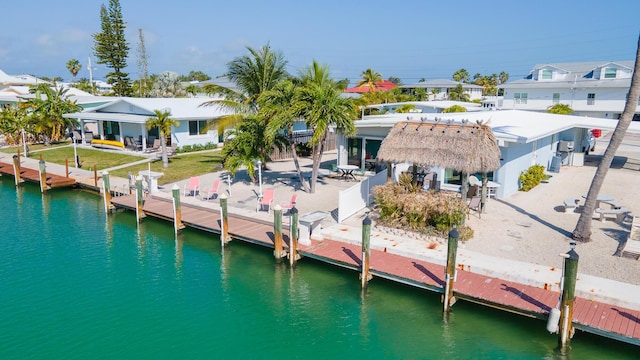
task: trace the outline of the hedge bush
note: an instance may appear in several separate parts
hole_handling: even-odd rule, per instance
[[[179,153],[185,153],[198,151],[214,149],[218,148],[218,144],[212,142],[208,142],[204,144],[183,145],[185,146],[179,147],[175,150]]]
[[[373,188],[374,201],[377,206],[381,223],[386,226],[416,231],[424,233],[426,228],[434,229],[436,234],[446,238],[448,232],[455,225],[461,224],[467,214],[468,208],[465,202],[455,195],[442,192],[416,190],[405,182],[395,184],[387,184]],[[473,236],[473,231],[466,226],[463,232],[459,228],[460,240],[467,240]]]
[[[544,174],[545,166],[537,164],[537,165],[530,166],[526,172],[523,171],[519,176],[520,186],[519,191],[527,192],[542,182],[544,180],[548,177]]]

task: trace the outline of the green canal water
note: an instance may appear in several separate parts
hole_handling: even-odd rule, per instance
[[[269,249],[234,241],[222,253],[219,241],[214,235],[187,229],[176,241],[171,223],[148,218],[138,227],[132,212],[122,212],[106,216],[100,199],[95,195],[79,191],[57,190],[41,196],[38,186],[27,184],[16,190],[12,177],[0,177],[0,359],[197,359],[565,359],[637,359],[637,347],[578,332],[573,340],[571,353],[563,357],[556,352],[556,336],[546,333],[544,321],[530,319],[463,302],[456,303],[448,322],[443,322],[439,295],[374,278],[365,294],[360,291],[358,274],[303,258],[292,271],[288,265],[275,263]]]

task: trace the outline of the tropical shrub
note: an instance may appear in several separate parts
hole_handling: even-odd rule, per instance
[[[400,182],[396,184],[392,183],[373,188],[374,200],[379,212],[379,221],[382,225],[414,231],[423,232],[430,228],[430,232],[442,237],[446,237],[448,232],[456,225],[460,225],[467,214],[468,209],[466,203],[454,194],[449,194],[444,192],[426,191],[417,191],[415,187],[401,175]],[[461,235],[461,240],[467,240],[473,236],[473,231],[467,227],[462,227],[459,231]]]
[[[198,151],[215,149],[218,148],[218,144],[212,142],[208,142],[204,144],[183,145],[185,146],[179,147],[176,151],[179,153],[185,153]]]
[[[443,113],[452,113],[463,112],[467,112],[467,109],[464,107],[457,105],[453,105],[449,107],[442,110]]]
[[[544,174],[545,166],[537,164],[532,166],[525,172],[524,171],[519,175],[519,179],[520,185],[519,191],[523,191],[527,192],[542,182],[544,180],[548,177]]]

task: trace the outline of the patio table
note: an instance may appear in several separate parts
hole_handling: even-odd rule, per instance
[[[607,202],[614,201],[614,199],[612,196],[604,194],[598,194],[597,198],[596,199],[596,208],[600,208],[600,203],[604,201]],[[587,198],[587,194],[583,194],[582,197],[586,199]]]
[[[342,178],[347,180],[351,178],[357,181],[356,177],[353,173],[354,171],[359,169],[359,167],[354,165],[338,165],[337,167],[341,172],[341,176]]]

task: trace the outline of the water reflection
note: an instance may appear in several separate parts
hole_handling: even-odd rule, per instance
[[[146,239],[145,226],[142,224],[136,221],[137,246],[138,255],[138,259],[141,261],[140,264],[143,264],[142,260],[144,260],[146,256]]]
[[[178,278],[182,278],[183,253],[184,237],[185,236],[181,233],[177,233],[179,234],[175,234],[175,260],[174,264],[176,269]]]

